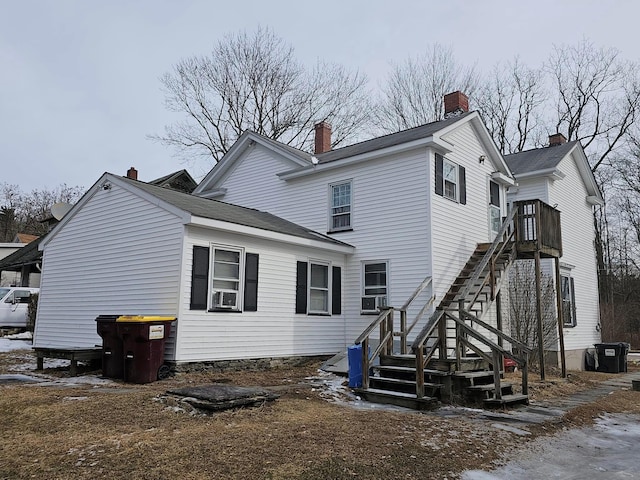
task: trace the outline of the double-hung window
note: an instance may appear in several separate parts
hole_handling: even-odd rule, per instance
[[[346,182],[335,183],[330,185],[330,220],[329,231],[333,232],[352,229],[352,181],[344,181]]]
[[[324,314],[329,314],[329,265],[327,264],[315,263],[311,262],[309,272],[309,313]]]
[[[388,283],[387,285],[388,273],[388,263],[384,261],[363,262],[363,295],[361,299],[361,313],[374,313],[378,312],[380,307],[387,305]]]
[[[329,261],[309,260],[297,262],[296,277],[295,313],[299,314],[322,315],[334,315],[341,314],[341,287],[342,283],[341,274],[341,267],[330,265]]]
[[[257,311],[258,283],[258,269],[259,255],[254,253],[245,253],[244,248],[218,245],[194,246],[191,281],[190,310],[227,311]]]
[[[226,308],[235,309],[239,308],[239,302],[241,279],[241,269],[242,265],[241,260],[243,256],[243,250],[218,247],[213,247],[213,254],[212,297],[211,302],[212,308]]]
[[[445,158],[439,154],[435,154],[435,193],[445,198],[461,204],[466,204],[466,179],[465,168]]]
[[[565,327],[575,327],[577,324],[574,286],[574,278],[567,275],[561,275],[561,286],[562,308],[563,323]]]

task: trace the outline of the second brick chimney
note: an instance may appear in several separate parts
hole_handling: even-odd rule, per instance
[[[561,133],[554,133],[556,134],[549,135],[549,147],[561,145],[567,142],[567,140],[565,136]]]
[[[469,107],[468,98],[465,94],[460,91],[456,91],[445,95],[444,100],[445,117],[462,113],[465,113],[469,111]]]
[[[318,154],[330,151],[331,149],[331,127],[329,123],[323,121],[315,125],[315,148],[314,153]]]
[[[132,179],[137,180],[138,176],[138,171],[133,167],[131,167],[127,172],[126,177]]]

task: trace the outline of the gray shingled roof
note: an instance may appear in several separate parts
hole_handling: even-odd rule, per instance
[[[124,181],[182,210],[199,217],[231,223],[294,236],[311,240],[317,240],[339,245],[349,245],[334,239],[328,236],[311,230],[266,212],[239,206],[211,199],[196,196],[160,187],[124,177],[119,177]]]
[[[444,128],[471,114],[473,112],[468,112],[442,120],[430,123],[424,125],[379,137],[316,155],[320,163],[326,163],[394,146],[429,137]]]
[[[516,178],[518,175],[542,170],[546,170],[556,168],[559,163],[574,147],[578,141],[573,141],[559,145],[529,150],[504,156],[504,159]]]

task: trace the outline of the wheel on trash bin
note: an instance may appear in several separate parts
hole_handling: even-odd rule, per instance
[[[164,364],[159,367],[158,372],[158,379],[161,380],[165,379],[169,377],[171,372],[169,365],[165,364]]]

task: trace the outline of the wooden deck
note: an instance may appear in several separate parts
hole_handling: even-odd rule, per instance
[[[70,372],[71,376],[77,376],[77,361],[90,361],[97,360],[102,358],[102,347],[86,348],[69,348],[65,349],[59,348],[50,348],[36,347],[34,350],[37,357],[37,370],[43,370],[44,366],[44,358],[53,358],[70,360]]]

